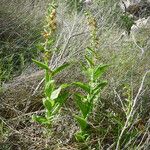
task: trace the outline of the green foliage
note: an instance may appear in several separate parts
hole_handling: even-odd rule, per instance
[[[37,64],[35,65],[37,65],[41,68],[49,71],[49,69],[48,65],[43,63],[36,60],[32,59],[33,62]]]
[[[97,101],[103,88],[107,85],[107,81],[101,79],[102,74],[105,73],[105,72],[108,67],[108,65],[104,64],[98,65],[95,63],[96,51],[90,48],[87,49],[87,54],[85,55],[85,59],[87,63],[87,65],[85,65],[82,63],[83,68],[87,68],[89,69],[84,69],[84,71],[87,76],[89,80],[88,83],[80,82],[78,82],[72,83],[76,86],[80,88],[86,93],[85,95],[77,93],[75,94],[75,98],[76,104],[79,108],[81,113],[81,115],[75,115],[75,118],[79,125],[80,129],[80,131],[75,134],[75,139],[76,137],[77,141],[85,141],[88,136],[89,136],[88,133],[87,127],[89,126],[88,123],[88,118],[90,114],[93,110],[95,101]]]
[[[36,57],[38,52],[37,52],[35,47],[25,48],[28,46],[26,45],[19,45],[19,43],[14,46],[14,49],[11,42],[6,43],[0,42],[0,83],[5,82],[11,79],[15,76],[20,75],[18,74],[22,73],[22,72],[26,65],[29,65],[27,64],[31,63],[31,58],[35,58]]]
[[[54,76],[58,73],[62,71],[64,69],[69,66],[69,63],[66,63],[57,68],[52,72],[52,76]]]
[[[19,2],[15,5],[11,4],[16,2],[14,1],[8,1],[10,2],[4,4],[2,0],[0,7],[0,17],[1,21],[0,36],[0,84],[1,84],[10,80],[14,78],[15,76],[19,76],[24,70],[27,66],[32,63],[32,58],[37,58],[35,57],[39,56],[39,52],[37,48],[36,47],[37,42],[41,37],[40,33],[41,29],[41,23],[37,23],[37,21],[43,22],[40,20],[42,19],[37,19],[37,20],[32,27],[32,24],[35,20],[32,18],[34,14],[30,12],[34,10],[27,11],[26,10],[27,14],[19,12],[21,11],[28,8],[20,9],[21,8],[23,4],[20,5]],[[33,15],[28,15],[29,13]]]
[[[98,68],[95,68],[94,73],[94,80],[96,80],[102,76],[103,72],[105,72],[106,68],[107,70],[108,65],[104,64],[101,64],[96,67]]]
[[[68,95],[69,94],[63,91],[63,90],[67,88],[70,85],[66,84],[63,84],[58,87],[55,84],[54,76],[58,74],[69,66],[69,63],[66,63],[60,66],[53,70],[50,69],[48,65],[49,59],[50,59],[53,52],[50,47],[54,44],[55,40],[55,34],[54,34],[57,28],[56,15],[56,4],[54,0],[48,7],[47,15],[46,20],[46,24],[44,27],[44,31],[43,36],[45,41],[40,45],[44,48],[41,48],[44,54],[43,56],[44,63],[33,59],[33,62],[42,69],[46,70],[45,71],[45,83],[44,92],[45,96],[43,99],[43,105],[45,109],[45,115],[43,116],[39,116],[33,115],[32,118],[35,121],[41,124],[43,124],[49,127],[52,123],[55,116],[56,115],[60,112],[59,111],[64,103],[66,102]]]
[[[123,14],[125,15],[121,15],[120,20],[121,27],[125,29],[126,30],[128,34],[130,34],[131,28],[135,23],[134,24],[134,19],[127,14]]]
[[[54,82],[53,77],[55,75],[56,75],[66,68],[70,64],[64,64],[57,68],[53,71],[49,68],[47,64],[40,62],[36,60],[33,60],[33,62],[37,64],[40,67],[45,70],[45,86],[44,90],[45,98],[43,98],[43,105],[45,109],[45,116],[41,116],[33,115],[32,118],[35,121],[41,124],[48,126],[50,126],[55,116],[59,111],[64,103],[66,102],[68,95],[68,93],[64,92],[61,91],[69,86],[68,84],[63,84],[58,87],[57,88]]]
[[[89,105],[90,107],[89,102],[86,101],[86,99],[84,99],[84,97],[78,94],[76,94],[75,93],[76,103],[79,108],[81,112],[83,117],[86,118],[86,116],[89,111],[90,108]],[[84,100],[85,100],[85,101],[84,102]]]
[[[33,120],[44,126],[49,128],[45,128],[45,131],[51,130],[51,124],[68,98],[68,92],[64,90],[69,86],[68,84],[56,85],[55,76],[66,68],[70,64],[66,63],[53,70],[49,68],[48,63],[56,46],[58,49],[53,58],[57,58],[61,52],[61,48],[65,48],[67,59],[77,54],[83,62],[80,62],[86,79],[86,82],[79,81],[72,84],[81,89],[81,93],[75,93],[74,97],[76,106],[78,107],[79,111],[74,117],[80,129],[75,133],[75,137],[78,142],[87,142],[85,143],[69,143],[77,145],[86,145],[86,148],[81,149],[115,149],[115,147],[119,136],[125,125],[125,129],[119,141],[119,149],[144,149],[148,140],[149,132],[148,134],[149,126],[148,122],[149,116],[149,78],[144,82],[145,86],[143,91],[140,95],[134,108],[135,115],[133,115],[129,118],[126,127],[125,123],[128,116],[133,108],[133,98],[138,90],[137,86],[144,71],[149,69],[149,47],[148,28],[135,36],[136,44],[129,38],[125,36],[120,38],[121,33],[116,25],[117,22],[120,27],[126,30],[129,35],[131,27],[134,23],[133,18],[123,14],[122,13],[118,5],[119,0],[95,0],[93,5],[89,6],[87,11],[93,10],[91,17],[95,21],[97,21],[97,28],[93,35],[94,38],[96,30],[98,33],[98,39],[99,41],[97,47],[98,51],[88,46],[85,57],[79,56],[78,52],[82,52],[82,48],[88,45],[91,40],[86,37],[83,43],[81,42],[87,34],[88,27],[85,24],[84,15],[82,11],[78,15],[77,11],[79,12],[82,8],[82,0],[66,0],[67,4],[70,4],[69,13],[65,10],[69,7],[61,4],[65,1],[60,1],[61,3],[58,8],[59,10],[58,18],[50,15],[53,10],[55,10],[56,6],[49,6],[47,19],[43,34],[46,40],[42,43],[38,44],[33,42],[38,39],[39,43],[40,31],[34,31],[31,39],[29,39],[29,34],[31,31],[23,24],[24,27],[13,31],[17,33],[18,37],[14,39],[8,34],[9,39],[4,40],[0,44],[0,78],[1,82],[8,80],[15,75],[19,75],[22,71],[24,67],[28,62],[30,63],[32,57],[35,64],[45,71],[44,97],[42,100],[44,109],[44,113],[41,115],[32,115]],[[3,141],[10,141],[9,138],[12,139],[14,131],[19,130],[23,120],[20,121],[21,111],[19,111],[17,127],[10,124],[16,118],[4,119],[8,124],[5,125],[0,123],[1,136],[5,137]],[[53,145],[46,142],[52,138],[57,141],[68,138],[66,131],[70,130],[70,118],[69,123],[62,125],[66,127],[63,133],[55,133],[58,131],[54,131],[54,137],[51,136],[36,138],[49,145],[51,150]],[[108,64],[99,64],[99,60],[106,63],[113,64],[113,67],[106,74],[108,80],[111,80],[110,85],[105,91],[106,99],[99,97],[103,89],[107,84],[107,81],[103,80],[102,77],[108,67]],[[55,18],[54,24],[58,25],[58,33],[52,34],[49,24],[53,21],[49,18]],[[38,53],[39,51],[44,53],[45,58],[43,62],[35,60],[37,55],[40,61]],[[140,57],[140,47],[144,50],[144,54]],[[1,105],[7,110],[9,110],[6,105],[2,103]],[[7,148],[2,147],[2,149],[14,148],[8,145]],[[35,124],[29,128],[29,133],[33,131],[31,129]],[[15,143],[15,146],[21,143],[12,142],[10,143]],[[57,144],[55,149],[62,146]],[[8,133],[6,125],[11,131]],[[17,22],[16,27],[22,23]],[[70,36],[67,43],[67,35]],[[78,72],[74,73],[79,77]],[[76,50],[81,46],[81,50]],[[18,107],[14,107],[18,112]],[[49,52],[50,56],[46,57]],[[11,29],[7,31],[11,33]],[[41,20],[36,17],[36,20]],[[67,114],[71,112],[68,110]],[[89,137],[92,139],[88,141]],[[36,24],[33,25],[37,28]],[[57,140],[59,137],[62,139]],[[65,12],[62,14],[59,12]],[[26,35],[25,37],[22,32]],[[64,17],[62,21],[62,16]],[[69,129],[67,128],[69,124]],[[25,135],[24,137],[29,137]]]
[[[74,82],[74,86],[75,85],[79,87],[86,92],[90,93],[90,85],[85,83],[79,82]]]
[[[88,125],[86,119],[83,117],[82,117],[75,115],[75,119],[76,119],[81,129],[81,131],[83,131],[84,132],[87,128]]]
[[[81,132],[77,132],[76,134],[75,132],[75,137],[78,142],[84,142],[88,139],[89,135],[85,133]]]

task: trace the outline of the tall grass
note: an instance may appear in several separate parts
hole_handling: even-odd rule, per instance
[[[0,18],[1,22],[0,31],[0,63],[1,67],[0,76],[0,81],[1,83],[7,81],[15,76],[16,76],[20,75],[25,68],[31,63],[31,58],[35,58],[40,53],[37,48],[38,42],[40,41],[41,37],[41,28],[43,24],[43,18],[45,14],[45,9],[46,11],[48,1],[42,2],[37,2],[33,3],[33,1],[12,1],[2,0],[0,3]]]

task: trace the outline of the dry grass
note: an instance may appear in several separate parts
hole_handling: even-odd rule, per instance
[[[0,104],[1,118],[0,128],[1,132],[1,147],[8,150],[19,149],[29,150],[35,149],[40,150],[44,149],[65,150],[90,149],[88,150],[109,149],[118,149],[117,142],[123,145],[120,149],[141,149],[148,150],[150,141],[149,126],[150,121],[149,114],[149,110],[150,104],[149,100],[150,94],[150,76],[148,72],[146,76],[144,76],[147,71],[150,70],[150,59],[149,61],[150,51],[149,39],[145,34],[145,29],[136,35],[135,34],[136,42],[134,42],[132,37],[126,35],[120,38],[124,30],[118,27],[117,23],[119,19],[119,15],[112,11],[116,9],[117,5],[109,3],[107,7],[104,5],[99,5],[93,4],[88,8],[94,15],[98,23],[99,44],[98,53],[100,62],[111,64],[111,65],[104,77],[107,78],[109,84],[103,93],[101,98],[97,104],[94,112],[89,120],[91,127],[91,139],[84,144],[75,142],[73,134],[75,133],[78,128],[72,116],[73,114],[78,112],[74,105],[73,99],[72,95],[55,121],[50,135],[46,136],[43,132],[45,131],[43,127],[31,121],[31,115],[34,113],[42,114],[43,110],[41,104],[31,103],[30,98],[41,79],[36,80],[36,84],[28,82],[26,74],[23,83],[28,87],[22,87],[24,90],[29,89],[25,95],[21,94],[19,99],[18,94],[14,95],[7,89],[4,95],[0,97],[2,103]],[[59,29],[55,46],[58,50],[53,56],[50,65],[53,68],[67,61],[75,62],[71,67],[71,69],[58,77],[58,82],[69,82],[77,80],[87,80],[81,74],[78,61],[83,59],[84,50],[89,45],[90,39],[90,35],[85,16],[82,11],[78,13],[74,11],[70,14],[68,14],[68,7],[63,3],[59,3],[58,12],[58,17]],[[5,10],[10,10],[24,16],[21,18],[29,18],[28,23],[31,18],[31,28],[36,28],[37,24],[42,23],[38,20],[43,16],[45,12],[42,8],[46,8],[46,3],[38,4],[34,5],[34,9],[29,9],[29,3],[23,3],[19,9],[16,9],[17,4],[12,2],[8,3],[11,5],[5,5],[4,0],[0,2]],[[18,86],[22,81],[22,77],[18,77],[18,79],[11,82],[12,85],[17,82]],[[11,26],[15,28],[17,33],[21,31],[21,35],[25,38],[30,35],[23,36],[22,30],[18,30],[13,24]],[[4,30],[9,29],[11,34],[14,30],[5,25],[3,28]],[[9,18],[18,18],[14,12]],[[135,44],[137,44],[144,49],[144,53],[141,54],[141,49]],[[31,17],[26,13],[28,8],[30,12],[32,10]],[[42,96],[40,95],[36,100],[40,102]],[[74,88],[70,90],[72,94],[76,92]],[[129,95],[132,108],[128,104]],[[41,89],[37,89],[35,95],[38,94]],[[28,109],[30,104],[35,109]],[[23,29],[25,30],[24,25],[29,24],[24,21]],[[30,67],[32,71],[26,71],[31,73],[34,68]],[[20,90],[14,91],[13,94],[17,93]],[[30,43],[35,43],[33,39]],[[129,109],[129,113],[127,115],[127,109]],[[14,21],[18,24],[19,20]],[[6,36],[7,38],[11,36]]]

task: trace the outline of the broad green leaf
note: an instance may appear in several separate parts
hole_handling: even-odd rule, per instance
[[[86,118],[89,112],[89,102],[87,101],[84,102],[83,99],[83,97],[78,94],[75,94],[76,100],[76,102],[78,106],[79,107],[81,112],[82,112],[83,117]]]
[[[49,69],[48,65],[45,64],[36,60],[32,59],[33,62],[37,65],[43,69],[48,70],[49,70]]]
[[[96,80],[101,77],[104,72],[105,72],[108,67],[108,65],[106,64],[102,64],[104,65],[100,65],[95,69],[94,74],[94,80]]]
[[[61,91],[62,87],[60,85],[60,87],[52,92],[50,98],[52,100],[57,99]]]
[[[60,94],[56,100],[56,103],[60,104],[59,105],[60,108],[66,101],[68,97],[69,93],[67,92],[62,92],[64,93]]]
[[[79,87],[85,91],[89,93],[90,93],[90,86],[88,84],[80,82],[76,82],[72,83],[74,84],[78,87]]]
[[[54,88],[54,80],[51,80],[46,83],[44,84],[46,84],[45,87],[45,94],[47,97],[51,97],[50,96]]]
[[[81,131],[85,131],[88,126],[86,118],[83,118],[79,116],[75,115],[75,119],[76,119],[81,129]]]
[[[85,58],[91,68],[92,67],[95,65],[93,61],[87,56],[85,54]]]
[[[52,76],[54,76],[59,73],[67,67],[69,66],[69,63],[66,63],[58,67],[53,71],[52,72]]]
[[[55,103],[52,103],[49,99],[43,98],[43,104],[45,108],[49,111],[51,111],[54,104]]]
[[[32,120],[41,124],[48,124],[49,123],[47,119],[44,117],[33,115],[32,118]]]

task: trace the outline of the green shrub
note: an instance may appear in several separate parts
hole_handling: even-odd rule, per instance
[[[66,68],[70,64],[66,63],[58,67],[53,70],[50,69],[48,64],[50,59],[53,54],[53,50],[50,49],[53,44],[54,44],[55,40],[55,33],[57,28],[56,15],[56,5],[57,4],[53,3],[50,5],[49,6],[45,23],[43,35],[45,41],[41,44],[43,51],[43,57],[44,63],[38,61],[33,59],[33,62],[39,66],[41,68],[45,70],[45,76],[44,81],[45,79],[45,85],[44,90],[45,98],[43,98],[43,103],[45,110],[45,114],[44,116],[40,116],[34,115],[32,117],[33,120],[48,127],[52,125],[53,120],[57,114],[58,114],[61,107],[65,102],[67,100],[68,94],[67,92],[63,92],[61,91],[69,86],[68,84],[63,84],[58,87],[55,84],[54,76],[56,75]]]
[[[70,64],[65,64],[59,67],[52,71],[48,66],[48,65],[35,60],[33,60],[38,66],[45,70],[45,86],[44,90],[45,98],[43,98],[43,104],[45,108],[45,115],[44,117],[35,115],[32,116],[32,119],[37,122],[44,125],[49,126],[52,124],[53,120],[58,113],[61,107],[65,102],[67,100],[68,94],[67,92],[63,92],[63,94],[61,91],[69,86],[68,84],[63,84],[58,87],[57,88],[54,82],[55,82],[53,78],[53,77],[59,73],[69,65]]]
[[[73,84],[80,88],[86,93],[85,95],[77,93],[75,95],[76,103],[80,110],[81,114],[82,115],[75,115],[75,119],[76,119],[79,125],[80,129],[80,131],[75,134],[77,141],[84,141],[87,139],[88,135],[88,120],[89,116],[93,110],[94,108],[95,100],[96,102],[98,98],[99,99],[100,94],[103,88],[106,86],[107,82],[107,81],[101,79],[102,74],[103,74],[108,66],[109,65],[101,64],[99,65],[95,64],[96,53],[97,52],[90,48],[87,49],[87,53],[85,56],[85,60],[86,58],[87,65],[86,65],[82,63],[82,67],[85,75],[87,77],[88,81],[87,83],[81,82],[76,82]]]

